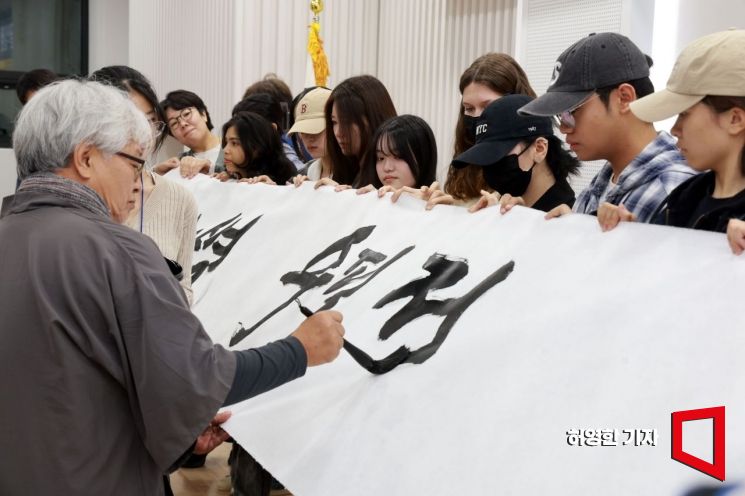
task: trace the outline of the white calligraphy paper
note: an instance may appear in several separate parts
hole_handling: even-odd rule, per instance
[[[347,339],[377,359],[405,344],[414,350],[431,342],[445,317],[428,314],[405,323],[386,340],[377,339],[382,326],[412,299],[407,297],[373,308],[388,293],[431,274],[422,267],[434,255],[466,263],[468,273],[451,286],[427,292],[426,300],[435,302],[461,297],[506,263],[514,262],[513,271],[464,310],[435,354],[422,364],[405,363],[386,375],[373,376],[343,352],[334,363],[309,369],[303,378],[230,408],[234,415],[225,427],[265,467],[297,495],[608,494],[678,494],[698,484],[720,484],[713,479],[671,459],[671,412],[717,406],[726,406],[727,480],[745,476],[745,377],[742,355],[745,348],[745,319],[741,302],[745,291],[745,258],[732,255],[722,234],[626,223],[611,232],[601,233],[595,218],[576,214],[545,222],[543,213],[519,207],[502,216],[495,207],[471,215],[461,208],[441,206],[425,213],[422,202],[405,196],[395,205],[387,198],[322,188],[221,183],[203,176],[183,183],[197,196],[200,214],[195,266],[219,263],[201,274],[194,283],[195,311],[214,340],[227,346],[237,330],[250,328],[300,290],[285,274],[302,272],[312,258],[337,241],[364,227],[374,226],[365,240],[352,245],[339,265],[327,271],[330,282],[301,294],[301,302],[316,311],[336,292],[323,293],[342,279],[366,248],[390,259],[407,247],[411,249],[333,307],[343,313]],[[257,346],[290,334],[304,319],[294,302],[283,308],[235,345],[236,350]],[[571,430],[656,430],[656,445],[636,446],[620,433],[616,446],[571,446],[566,433]],[[684,440],[689,452],[711,443],[711,428]],[[206,248],[206,232],[229,220],[234,230],[218,234]],[[337,253],[307,269],[322,269],[341,257]],[[231,247],[235,232],[256,220]],[[385,263],[359,263],[371,272]]]

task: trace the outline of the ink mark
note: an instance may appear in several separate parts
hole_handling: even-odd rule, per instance
[[[411,321],[426,315],[445,316],[432,341],[411,353],[405,362],[421,364],[436,353],[462,314],[477,300],[490,289],[507,278],[514,269],[514,261],[510,261],[488,276],[462,297],[439,300],[427,299],[428,292],[453,286],[468,274],[468,262],[464,259],[452,259],[442,254],[434,253],[422,267],[431,275],[416,279],[389,293],[378,301],[372,308],[378,309],[394,301],[404,298],[411,297],[409,302],[385,322],[379,332],[379,339],[386,340]]]
[[[211,262],[205,260],[193,265],[192,270],[192,284],[206,271],[210,272],[214,271],[225,259],[237,243],[243,236],[263,215],[258,216],[241,228],[235,228],[236,224],[241,220],[241,213],[207,230],[198,230],[194,248],[195,252],[212,248],[212,254],[218,257]],[[223,244],[218,240],[221,236],[229,240],[228,244]]]
[[[234,346],[302,295],[311,290],[328,284],[336,277],[330,271],[341,266],[349,254],[353,246],[359,244],[368,238],[376,226],[365,226],[357,229],[352,233],[334,242],[311,259],[302,270],[289,272],[281,276],[280,281],[284,285],[298,285],[298,290],[282,303],[263,317],[259,321],[249,328],[242,327],[234,333],[230,341],[230,346]],[[347,299],[393,263],[414,249],[414,245],[403,249],[389,260],[373,271],[368,270],[386,260],[386,255],[370,249],[364,249],[358,256],[358,260],[343,273],[344,277],[325,291],[323,295],[338,292],[329,296],[319,310],[326,310],[334,307],[342,297]],[[336,256],[333,260],[325,266],[315,267],[328,258]]]

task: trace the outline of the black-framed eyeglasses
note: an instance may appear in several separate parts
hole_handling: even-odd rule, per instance
[[[181,110],[178,115],[172,118],[168,122],[168,127],[173,131],[180,123],[185,121],[189,121],[193,114],[197,109],[194,107],[188,107]]]
[[[145,165],[146,161],[138,157],[128,154],[124,152],[115,152],[115,154],[137,164],[138,165],[130,164],[135,168],[137,173],[141,173]]]

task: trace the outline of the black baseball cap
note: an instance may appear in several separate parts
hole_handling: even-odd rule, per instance
[[[528,115],[519,115],[517,110],[532,101],[532,97],[526,95],[510,94],[496,100],[487,106],[477,120],[475,144],[470,148],[453,159],[452,165],[456,167],[463,167],[470,165],[487,166],[495,163],[504,157],[516,145],[527,138],[535,137],[548,136],[553,134],[551,118]]]
[[[546,93],[519,110],[520,114],[529,114],[543,116],[552,116],[576,108],[597,89],[619,84],[649,76],[649,70],[652,64],[652,59],[646,55],[626,36],[616,33],[593,33],[570,46],[560,55],[555,63],[550,84]]]

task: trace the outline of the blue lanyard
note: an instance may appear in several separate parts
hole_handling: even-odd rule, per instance
[[[141,234],[143,232],[144,210],[144,174],[145,173],[141,172],[141,196],[140,219],[140,230]]]

